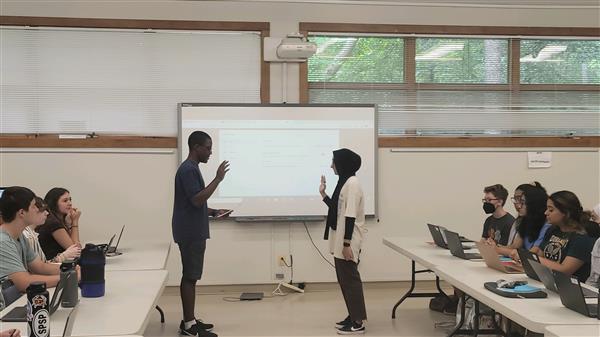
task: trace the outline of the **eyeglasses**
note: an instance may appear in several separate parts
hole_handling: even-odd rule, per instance
[[[525,203],[525,198],[521,197],[511,197],[511,201],[516,204],[521,204]]]
[[[500,200],[495,198],[493,199],[487,199],[483,198],[482,201],[484,203],[493,201]]]

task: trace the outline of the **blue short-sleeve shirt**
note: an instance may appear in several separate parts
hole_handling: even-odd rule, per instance
[[[197,208],[192,202],[192,198],[198,193],[206,187],[197,163],[187,158],[179,167],[176,174],[175,179],[174,204],[173,209],[172,226],[173,238],[176,243],[183,243],[198,240],[205,240],[210,237],[209,232],[208,209],[206,203]]]

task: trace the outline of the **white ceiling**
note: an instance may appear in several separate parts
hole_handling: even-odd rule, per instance
[[[409,6],[427,6],[462,7],[495,7],[518,8],[589,8],[600,9],[600,0],[238,0],[232,2],[276,2],[280,3],[284,2],[291,3],[308,3],[364,5]],[[215,1],[225,1],[223,0],[212,0]]]

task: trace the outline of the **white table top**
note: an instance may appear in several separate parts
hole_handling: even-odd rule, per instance
[[[462,260],[451,255],[450,251],[446,249],[437,246],[429,239],[421,237],[393,237],[391,238],[384,238],[383,243],[387,246],[425,267],[431,269],[438,265],[450,264]],[[467,252],[477,252],[477,249],[471,249]],[[473,264],[473,261],[466,261]]]
[[[429,239],[421,238],[394,237],[383,239],[384,244],[433,271],[440,277],[493,309],[532,331],[543,333],[546,326],[551,325],[600,325],[600,321],[582,315],[563,306],[558,295],[552,292],[548,292],[548,299],[520,299],[508,298],[497,295],[484,288],[484,283],[500,279],[511,280],[526,280],[534,286],[544,288],[543,284],[528,278],[523,274],[506,274],[487,267],[482,260],[470,261],[451,256],[450,251],[425,243]]]
[[[170,250],[171,245],[170,241],[139,241],[137,242],[121,242],[117,250],[123,254],[116,256],[106,257],[105,271],[121,271],[144,270],[150,270],[165,269]]]
[[[546,337],[596,337],[600,336],[600,325],[596,326],[589,325],[585,326],[565,325],[554,325],[546,327],[544,335]]]
[[[548,297],[543,299],[523,299],[502,297],[484,288],[484,283],[501,279],[510,280],[526,280],[529,284],[544,289],[543,284],[531,279],[522,274],[506,274],[488,267],[483,263],[466,264],[459,260],[457,263],[436,267],[436,273],[443,279],[505,316],[532,331],[543,333],[546,326],[551,325],[600,325],[600,321],[582,315],[563,306],[558,294],[547,290]]]
[[[150,311],[153,310],[165,286],[168,274],[166,270],[147,270],[145,271],[122,271],[106,272],[105,276],[106,284],[106,292],[103,297],[95,298],[85,298],[80,296],[77,315],[73,328],[72,335],[80,337],[89,336],[134,335],[142,335],[147,324]],[[59,308],[51,317],[51,336],[61,336],[70,309]],[[26,323],[18,323],[0,322],[0,330],[16,328],[26,331]],[[11,310],[16,306],[24,306],[27,298],[23,296],[3,310],[0,315]],[[50,292],[54,291],[53,287]]]

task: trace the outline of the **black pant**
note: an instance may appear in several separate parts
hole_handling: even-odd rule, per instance
[[[350,318],[354,321],[360,321],[368,319],[367,318],[362,283],[358,270],[357,265],[354,261],[347,261],[342,259],[334,258],[335,263],[337,280],[338,280]]]

